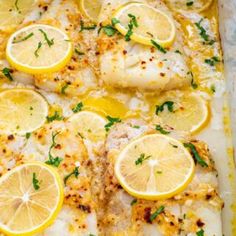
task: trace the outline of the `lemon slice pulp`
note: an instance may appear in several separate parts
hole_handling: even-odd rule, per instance
[[[48,105],[46,100],[38,93],[32,90],[28,89],[9,89],[11,90],[6,90],[0,93],[0,126],[1,130],[7,133],[11,133],[24,134],[35,130],[41,127],[44,123],[48,114]]]
[[[121,23],[117,23],[115,26],[121,34],[126,35],[128,31],[128,25],[130,24],[131,18],[135,16],[137,23],[136,27],[133,27],[132,31],[133,33],[130,38],[134,41],[142,44],[149,45],[153,45],[151,40],[153,40],[160,45],[164,47],[170,46],[174,41],[176,33],[176,30],[174,22],[172,18],[162,11],[154,8],[148,5],[141,3],[130,3],[120,7],[115,13],[113,17],[117,19]],[[156,25],[158,27],[152,27]]]
[[[18,70],[24,72],[33,74],[44,73],[49,73],[57,71],[63,68],[67,64],[71,57],[72,53],[72,45],[67,35],[62,31],[57,28],[47,25],[35,24],[21,29],[15,32],[9,39],[7,44],[6,55],[8,60],[10,64]]]
[[[0,29],[4,29],[10,27],[14,27],[21,23],[25,16],[30,10],[35,2],[35,0],[6,0],[0,0]]]
[[[60,211],[63,201],[63,187],[58,173],[53,168],[41,163],[29,163],[17,167],[7,173],[0,178],[0,230],[9,235],[32,235],[43,230],[52,223]]]
[[[165,124],[175,129],[175,130],[184,131],[188,132],[195,133],[203,129],[207,124],[210,118],[208,103],[199,95],[195,93],[183,92],[179,91],[175,92],[174,91],[165,94],[164,96],[160,98],[157,106],[161,107],[160,106],[169,101],[173,103],[173,110],[171,113],[168,109],[166,105],[163,111],[157,114],[162,120],[163,124]]]
[[[115,173],[117,178],[124,189],[131,195],[135,197],[152,200],[165,199],[169,198],[182,191],[185,189],[192,179],[194,171],[194,161],[189,153],[179,141],[164,135],[154,134],[150,135],[144,136],[128,144],[119,155],[115,164]]]
[[[166,0],[167,4],[174,10],[181,11],[181,10],[190,11],[201,12],[207,10],[210,6],[212,4],[213,0],[178,0]]]
[[[80,8],[83,14],[87,17],[94,22],[97,22],[99,14],[100,14],[101,9],[103,1],[104,0],[95,0],[91,1],[85,0],[80,0]]]
[[[106,136],[106,132],[104,127],[107,123],[105,119],[99,115],[93,112],[87,111],[82,111],[72,116],[69,120],[74,126],[76,131],[78,131],[81,136],[94,142],[103,141],[105,140]]]

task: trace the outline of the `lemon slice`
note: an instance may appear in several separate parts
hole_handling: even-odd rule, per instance
[[[98,21],[98,17],[100,13],[103,1],[104,0],[92,0],[94,1],[86,0],[80,0],[80,8],[83,14],[87,17],[94,22],[96,22]]]
[[[17,31],[12,35],[8,41],[7,45],[6,54],[8,60],[13,67],[20,71],[33,74],[54,72],[60,70],[67,64],[71,57],[72,53],[72,45],[67,35],[62,31],[57,28],[51,26],[45,25],[36,24],[21,29]]]
[[[214,0],[166,0],[167,3],[173,10],[182,11],[180,10],[189,11],[201,12],[207,10],[211,5],[213,1]]]
[[[193,159],[187,150],[179,141],[164,135],[154,134],[150,135],[144,136],[132,142],[121,151],[115,163],[115,173],[117,178],[124,189],[131,195],[135,197],[151,200],[166,199],[171,197],[185,189],[192,179],[194,172],[194,163]]]
[[[114,25],[121,34],[126,35],[128,31],[128,26],[132,20],[132,16],[135,16],[137,22],[137,26],[134,26],[132,30],[133,33],[130,38],[134,41],[143,44],[148,45],[152,45],[152,39],[157,43],[163,47],[171,46],[174,41],[176,33],[176,28],[173,19],[163,12],[148,5],[141,3],[130,3],[120,7],[115,13],[113,17],[121,22]]]
[[[32,235],[43,230],[52,223],[60,211],[63,201],[63,187],[58,173],[53,168],[41,163],[29,163],[17,167],[7,173],[0,178],[0,230],[9,235]]]
[[[30,10],[35,2],[35,0],[6,0],[0,0],[0,29],[4,29],[10,27],[14,27],[18,25],[18,24],[22,22],[25,16]]]
[[[7,133],[13,133],[24,134],[35,130],[41,127],[44,123],[48,114],[48,105],[46,100],[38,93],[32,90],[28,89],[9,89],[11,90],[6,90],[0,93],[0,129]]]
[[[105,126],[107,122],[104,118],[93,112],[87,111],[82,111],[72,116],[69,120],[74,126],[76,131],[78,131],[81,136],[94,142],[103,141],[105,140],[106,136],[106,132],[104,126]]]
[[[208,104],[204,99],[195,93],[183,92],[177,91],[179,92],[169,92],[159,99],[156,109],[156,114],[161,118],[163,123],[177,130],[189,132],[194,133],[199,131],[206,126],[210,118],[210,114]],[[168,102],[170,102],[174,105],[172,107],[173,111],[171,112],[168,108]],[[160,110],[160,107],[163,107],[163,111]]]

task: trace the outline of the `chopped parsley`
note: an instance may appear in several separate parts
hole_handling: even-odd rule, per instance
[[[166,134],[164,135],[169,134],[170,134],[170,132],[163,129],[160,125],[156,125],[155,129],[161,133],[162,134]]]
[[[138,159],[136,160],[135,161],[135,165],[142,165],[144,161],[150,158],[152,156],[148,155],[150,156],[146,156],[146,154],[142,153]]]
[[[92,234],[89,234],[89,236],[95,236],[97,235]]]
[[[184,143],[184,147],[188,148],[190,149],[193,156],[197,163],[203,167],[208,167],[208,165],[202,158],[199,154],[195,146],[191,143]]]
[[[164,111],[164,107],[166,106],[169,112],[174,112],[174,102],[172,101],[167,101],[165,102],[161,105],[156,105],[156,115],[160,114],[159,113]]]
[[[210,88],[213,94],[214,93],[216,92],[216,88],[214,84],[212,84]]]
[[[101,26],[99,30],[98,31],[99,34],[102,29],[103,31],[106,35],[110,37],[114,36],[117,32],[116,28],[115,28],[111,25],[107,25],[105,26]]]
[[[155,220],[158,215],[159,215],[164,211],[165,207],[164,206],[160,206],[152,215],[151,213],[150,220],[151,222]]]
[[[137,203],[137,199],[133,199],[130,204],[132,206],[136,204]]]
[[[215,66],[216,63],[220,62],[220,61],[219,57],[213,56],[215,57],[213,57],[209,59],[205,59],[205,63],[210,65],[211,66]]]
[[[133,32],[133,28],[136,27],[136,28],[138,27],[138,23],[136,18],[137,17],[131,14],[128,14],[128,16],[130,19],[130,21],[128,25],[128,30],[125,36],[125,41],[130,41],[130,37],[132,36]]]
[[[182,55],[181,51],[179,50],[175,50],[175,53],[177,53],[181,55]]]
[[[188,6],[192,6],[194,3],[194,1],[187,1],[186,5]]]
[[[158,174],[162,174],[163,172],[159,170],[155,172]]]
[[[43,34],[44,38],[46,41],[49,47],[51,47],[54,43],[54,39],[49,39],[46,33],[47,32],[45,32],[41,29],[38,30]]]
[[[87,26],[85,26],[83,21],[81,19],[80,24],[80,31],[78,32],[81,32],[85,30],[92,30],[96,29],[97,25],[93,24],[95,25]]]
[[[85,55],[85,53],[80,51],[76,48],[75,47],[75,51],[74,49],[75,53],[76,53],[80,56]]]
[[[10,80],[10,81],[14,81],[13,80],[12,74],[11,76],[12,70],[10,68],[4,67],[6,68],[3,68],[2,72],[4,76]]]
[[[121,119],[119,118],[114,118],[110,116],[105,117],[107,118],[109,122],[104,126],[106,131],[108,132],[112,126],[116,123],[120,123],[121,121]]]
[[[197,236],[204,236],[204,230],[202,229],[197,232],[196,233]]]
[[[193,89],[197,89],[198,88],[198,84],[195,82],[194,77],[192,71],[189,71],[188,74],[190,74],[191,78],[191,85]]]
[[[73,112],[76,113],[77,113],[81,111],[83,107],[83,103],[81,102],[79,103],[73,108],[72,109]]]
[[[25,135],[26,139],[29,139],[31,135],[31,133],[26,133]]]
[[[121,22],[117,19],[116,18],[112,18],[111,20],[112,26],[114,26],[119,23]]]
[[[207,33],[207,32],[203,26],[201,24],[203,20],[203,17],[199,22],[195,23],[196,26],[200,32],[199,35],[200,33],[200,35],[203,39],[205,41],[204,44],[212,45],[216,42],[214,41],[216,40],[210,39],[210,37]]]
[[[169,144],[174,148],[178,148],[178,146],[171,143]]]
[[[25,41],[33,36],[34,34],[32,31],[31,33],[22,38],[18,39],[14,38],[13,43],[14,44],[19,43]]]
[[[49,154],[48,152],[49,158],[49,160],[45,162],[46,164],[51,165],[57,167],[58,167],[63,159],[59,157],[54,157],[51,153],[51,152],[54,147],[56,147],[57,144],[56,144],[55,140],[57,136],[60,132],[55,132],[57,133],[52,133],[52,143],[49,149]]]
[[[53,115],[51,116],[47,116],[46,118],[48,123],[50,123],[54,121],[55,120],[59,121],[65,119],[61,116],[60,115],[58,111],[55,111]]]
[[[15,3],[14,4],[16,9],[19,14],[21,14],[21,12],[19,8],[18,3],[19,0],[15,0]]]
[[[151,42],[153,46],[161,52],[163,53],[167,53],[167,50],[160,45],[152,39],[151,38]]]
[[[136,125],[134,126],[133,127],[133,128],[138,129],[140,129],[140,126]]]
[[[38,45],[35,51],[34,50],[34,54],[36,57],[40,57],[39,56],[38,52],[42,46],[42,42],[40,42],[42,41],[38,42]]]
[[[63,86],[62,86],[61,90],[61,94],[66,94],[66,89],[68,88],[69,84],[67,83]]]
[[[33,173],[33,179],[32,180],[33,186],[35,190],[39,190],[40,188],[39,181],[36,176],[36,173]]]
[[[70,174],[68,174],[64,179],[64,184],[66,185],[67,182],[70,177],[74,175],[77,179],[79,175],[80,174],[78,169],[80,168],[76,167],[75,168]]]

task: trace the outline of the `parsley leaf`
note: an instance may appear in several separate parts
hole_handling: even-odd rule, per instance
[[[112,26],[114,26],[119,23],[121,22],[117,19],[116,18],[112,18],[111,20]]]
[[[61,90],[61,94],[66,94],[66,89],[68,88],[69,84],[67,83],[63,86],[62,86]]]
[[[109,122],[104,126],[106,131],[108,132],[112,126],[116,123],[120,123],[121,121],[121,119],[119,118],[114,118],[110,116],[105,117],[107,118]]]
[[[93,24],[95,25],[87,26],[85,26],[83,21],[81,19],[80,24],[80,31],[78,32],[81,32],[85,30],[92,30],[96,29],[97,25]]]
[[[205,59],[205,63],[210,65],[211,66],[215,66],[216,63],[220,62],[220,59],[217,57],[215,56],[209,59]]]
[[[34,34],[32,31],[31,33],[22,38],[18,39],[14,38],[13,42],[12,43],[14,44],[25,41],[33,36]]]
[[[116,28],[115,28],[111,25],[107,25],[105,26],[101,26],[99,30],[98,31],[99,34],[102,29],[103,31],[106,35],[110,37],[114,36],[117,32]]]
[[[167,50],[160,45],[158,43],[151,39],[151,42],[154,47],[160,51],[165,54],[166,52],[167,54]]]
[[[194,81],[194,77],[192,72],[190,71],[186,74],[190,74],[191,78],[192,78],[191,81],[191,85],[193,89],[197,89],[198,88],[198,84]]]
[[[164,206],[160,206],[152,215],[151,213],[150,220],[151,222],[156,219],[156,217],[162,213],[164,211],[165,207]]]
[[[204,230],[202,229],[197,232],[196,233],[197,236],[204,236]]]
[[[53,157],[53,155],[51,153],[52,149],[57,145],[55,141],[55,139],[60,132],[58,132],[54,133],[56,134],[52,133],[52,143],[49,149],[49,154],[48,152],[49,158],[49,160],[45,162],[46,164],[51,165],[57,167],[58,167],[63,159],[59,157]]]
[[[136,16],[132,15],[133,14],[127,14],[129,15],[127,16],[131,18],[129,23],[128,26],[128,30],[125,36],[125,41],[130,41],[130,37],[131,37],[133,33],[133,29],[134,27],[138,27],[138,25],[137,21]]]
[[[146,154],[142,153],[138,159],[136,160],[135,161],[135,165],[142,165],[144,161],[150,158],[152,156],[148,155],[150,156],[146,156]]]
[[[6,68],[3,68],[2,72],[4,76],[10,80],[10,81],[14,81],[13,80],[12,74],[11,76],[12,70],[10,68],[4,67]]]
[[[189,1],[185,4],[188,6],[191,6],[195,3],[193,1]]]
[[[72,109],[73,112],[76,113],[77,113],[81,111],[83,107],[83,103],[81,102],[79,103],[73,108]]]
[[[78,169],[80,168],[76,167],[75,168],[70,174],[68,174],[64,179],[64,184],[66,185],[67,182],[70,177],[74,175],[77,179],[79,175],[80,174]]]
[[[197,163],[203,167],[208,167],[208,165],[202,158],[199,154],[195,146],[191,143],[184,143],[184,147],[188,148],[190,149],[193,156]]]
[[[161,105],[156,105],[156,115],[160,114],[159,113],[164,111],[164,107],[167,106],[169,112],[173,112],[174,110],[174,102],[172,101],[167,101],[165,102]]]
[[[137,199],[133,199],[130,204],[132,206],[137,203]]]
[[[31,135],[31,133],[26,133],[25,135],[26,139],[29,139]]]
[[[33,173],[33,179],[32,180],[33,186],[35,190],[39,190],[40,188],[39,181],[36,176],[36,173]]]
[[[42,42],[40,41],[38,44],[38,45],[35,51],[34,50],[34,54],[36,57],[40,57],[39,56],[38,52],[42,46]]]
[[[75,47],[75,51],[74,49],[75,53],[76,53],[80,56],[85,55],[85,53],[80,51],[76,48]]]
[[[49,116],[46,117],[48,123],[50,123],[54,121],[55,120],[59,121],[65,119],[61,116],[60,115],[58,111],[55,111],[54,114],[55,115]]]
[[[154,128],[162,134],[170,134],[170,132],[163,129],[160,125],[156,125],[156,128]]]
[[[18,3],[19,0],[15,0],[15,3],[14,4],[16,9],[19,14],[21,14],[21,12],[19,8]]]
[[[45,32],[41,29],[38,30],[43,34],[43,35],[49,47],[51,47],[54,43],[54,39],[49,39],[46,33],[47,32]]]

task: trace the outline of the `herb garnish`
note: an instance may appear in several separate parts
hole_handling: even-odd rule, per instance
[[[80,51],[76,48],[75,49],[75,53],[76,53],[80,56],[85,55],[85,53]]]
[[[150,220],[151,222],[156,219],[156,217],[164,211],[165,207],[164,206],[160,206],[152,215],[151,213]]]
[[[188,6],[191,6],[195,3],[193,1],[189,1],[185,4]]]
[[[215,66],[216,63],[220,62],[220,61],[219,57],[213,56],[215,57],[213,57],[209,59],[205,59],[205,63],[210,65],[211,66]]]
[[[39,57],[38,52],[42,46],[42,42],[40,41],[38,44],[37,48],[34,53],[35,56],[38,57]]]
[[[177,53],[181,55],[182,55],[181,51],[179,50],[175,50],[175,53]]]
[[[25,41],[33,36],[34,34],[32,31],[31,33],[22,38],[18,39],[14,38],[13,43],[14,44]]]
[[[194,77],[192,71],[190,71],[186,74],[190,74],[191,78],[192,78],[191,81],[191,85],[193,89],[197,89],[198,87],[197,83],[194,81]]]
[[[78,178],[79,174],[80,174],[78,169],[80,168],[76,167],[75,168],[70,174],[68,174],[64,179],[64,184],[66,185],[68,179],[73,175],[77,178]]]
[[[38,30],[43,34],[43,35],[49,47],[51,47],[54,43],[54,39],[52,39],[50,40],[47,35],[46,32],[45,32],[41,29]]]
[[[18,5],[18,0],[15,0],[15,3],[14,4],[16,9],[19,14],[21,13],[21,12]]]
[[[197,236],[204,236],[204,230],[202,229],[197,232],[196,233]]]
[[[2,72],[4,76],[10,80],[11,81],[13,81],[13,78],[11,74],[12,70],[10,68],[4,67],[6,68],[3,68]]]
[[[85,26],[83,21],[81,19],[80,24],[80,31],[78,32],[81,32],[85,30],[92,30],[96,29],[97,25],[93,24],[95,25],[87,26]]]
[[[130,204],[132,206],[137,203],[137,199],[133,199]]]
[[[116,18],[112,18],[111,20],[112,26],[114,26],[119,23],[121,22],[117,19]]]
[[[214,84],[212,84],[210,88],[213,94],[214,93],[216,92],[216,88]]]
[[[68,88],[69,84],[67,83],[63,86],[62,86],[61,90],[61,94],[66,94],[66,89]]]
[[[108,123],[104,126],[106,131],[108,132],[112,126],[116,123],[120,123],[121,121],[121,119],[119,118],[114,118],[110,116],[105,117],[108,119],[109,123]]]
[[[152,39],[151,38],[151,42],[154,47],[163,53],[167,53],[167,50],[160,45]]]
[[[36,173],[33,173],[33,179],[32,180],[33,186],[35,190],[39,190],[40,188],[39,181],[36,176]]]
[[[55,115],[49,116],[46,117],[48,123],[50,123],[54,121],[55,120],[59,121],[65,119],[61,116],[60,115],[58,111],[55,111],[54,114]]]
[[[156,115],[160,114],[159,113],[164,111],[164,107],[167,106],[169,112],[173,112],[174,110],[174,102],[172,101],[167,101],[165,102],[161,105],[156,105]]]
[[[157,126],[154,128],[162,134],[170,134],[170,132],[163,129],[164,128],[159,125],[155,125]]]
[[[136,16],[132,15],[133,14],[128,14],[128,17],[131,18],[129,23],[128,26],[128,30],[125,36],[125,41],[130,41],[130,38],[133,33],[133,28],[136,27],[137,29],[138,25],[137,21]]]
[[[83,107],[83,103],[81,102],[79,103],[73,108],[72,109],[73,112],[76,113],[77,113],[81,111]]]
[[[197,163],[203,167],[208,167],[208,165],[202,158],[199,154],[195,146],[191,143],[184,143],[184,147],[188,148],[190,149],[193,156]]]
[[[26,133],[25,135],[26,139],[29,139],[31,135],[31,133]]]
[[[138,159],[136,160],[135,161],[135,165],[142,165],[144,161],[150,158],[152,156],[148,155],[150,156],[146,156],[146,154],[142,153]]]
[[[103,31],[106,35],[110,37],[114,36],[117,32],[117,29],[115,28],[111,25],[107,25],[105,26],[101,26],[99,30],[98,31],[99,34],[102,29]]]
[[[58,167],[63,159],[59,157],[53,157],[53,155],[51,153],[52,149],[57,145],[55,141],[55,139],[60,132],[58,132],[54,133],[56,134],[52,133],[52,143],[49,149],[49,154],[48,152],[49,158],[49,160],[45,162],[46,164],[51,165],[57,167]]]

